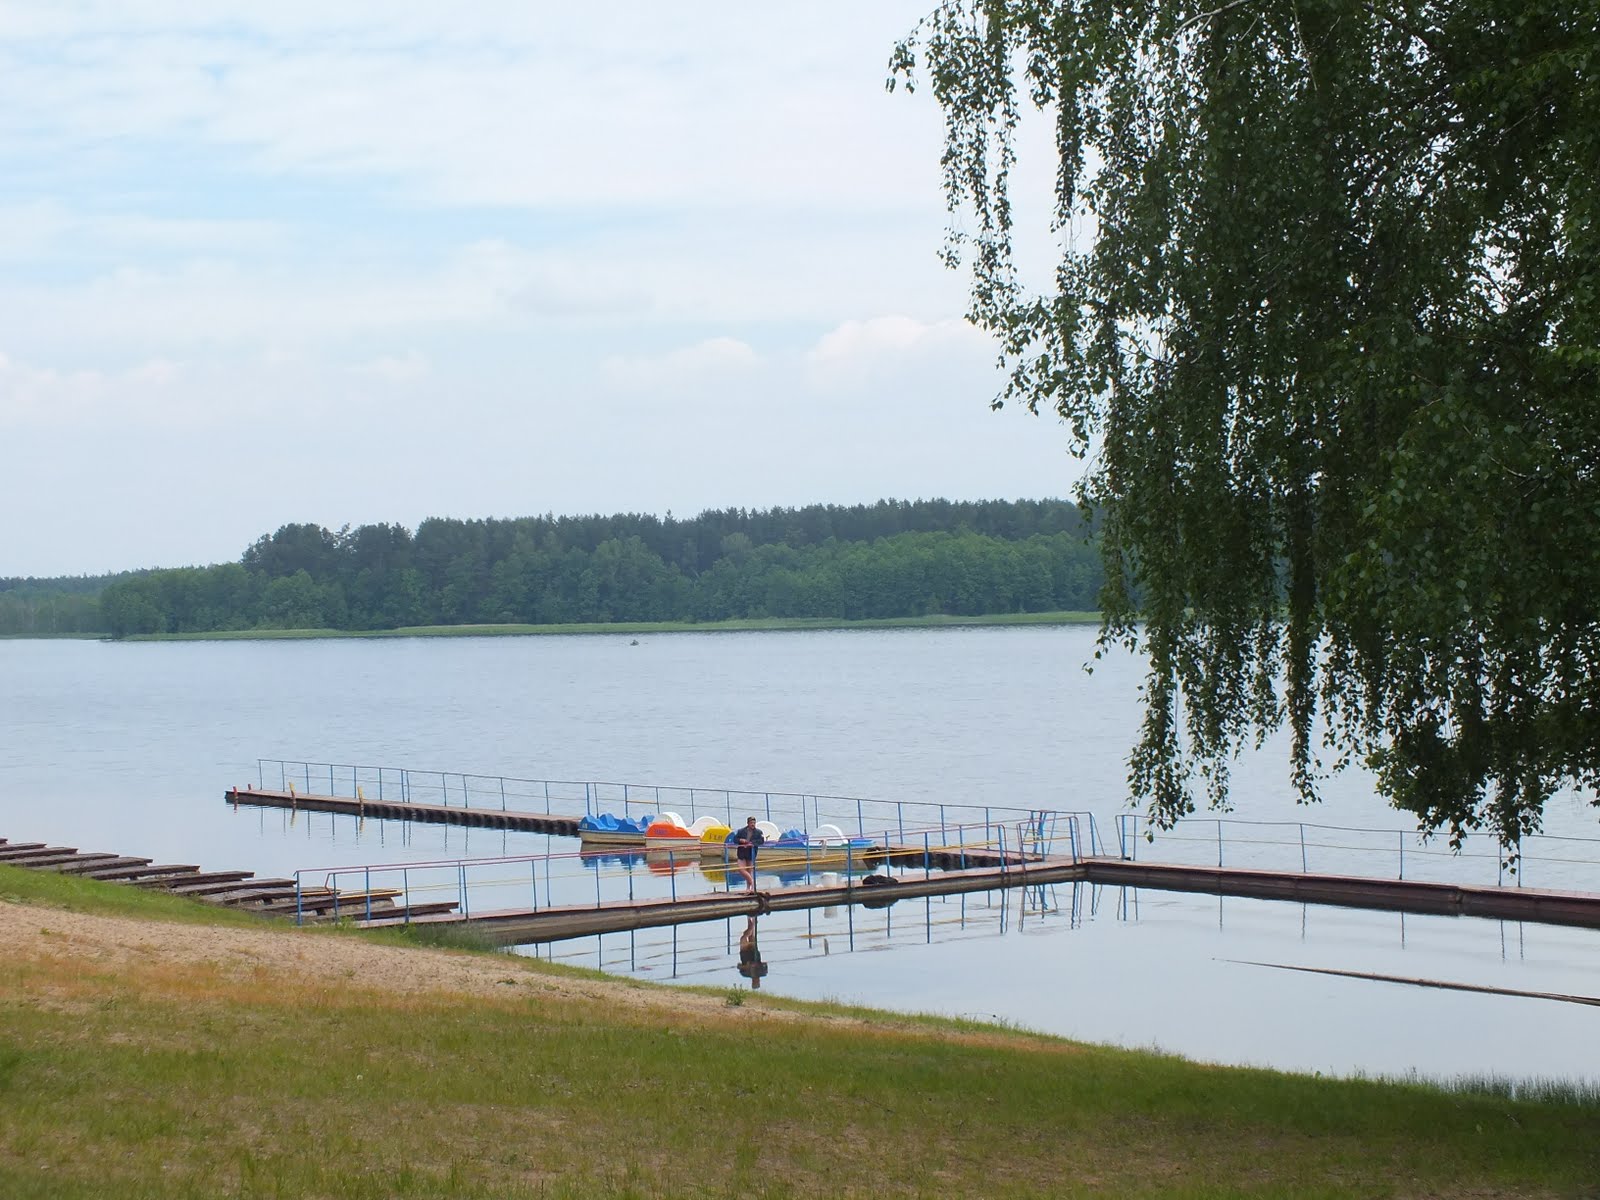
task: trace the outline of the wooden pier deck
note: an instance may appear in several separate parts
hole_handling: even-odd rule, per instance
[[[156,864],[150,858],[118,855],[106,852],[82,852],[75,848],[33,843],[12,843],[0,837],[0,865],[50,871],[85,878],[161,890],[216,905],[267,915],[290,915],[313,921],[358,917],[371,918],[403,911],[396,903],[404,898],[398,890],[388,889],[354,892],[321,888],[297,889],[293,879],[258,879],[253,872],[237,870],[206,872],[191,864]],[[456,908],[455,900],[410,906],[414,915],[436,916]]]
[[[223,798],[227,804],[336,814],[362,818],[389,819],[497,829],[578,837],[581,815],[542,814],[480,807],[427,805],[405,801],[360,799],[294,791],[245,787],[228,789]],[[862,852],[861,863],[920,867],[927,863],[940,870],[1021,864],[1023,856],[986,847],[881,845]],[[782,861],[804,866],[802,857],[789,850]],[[619,853],[635,847],[606,845],[604,853]],[[698,854],[698,843],[684,849]]]
[[[430,805],[390,799],[350,798],[282,790],[244,787],[229,789],[224,795],[225,802],[235,806],[244,805],[385,819],[395,819],[428,823],[493,828],[577,837],[580,816],[541,814],[479,807]]]
[[[1427,915],[1459,916],[1600,928],[1600,895],[1521,888],[1487,887],[1233,868],[1211,868],[1125,861],[1119,859],[1054,857],[1019,865],[973,867],[898,877],[884,887],[865,886],[860,879],[787,887],[754,894],[736,890],[682,898],[613,902],[532,909],[413,915],[418,922],[468,924],[501,945],[526,944],[778,912],[854,904],[876,907],[910,899],[1069,883],[1188,892]],[[406,922],[408,918],[403,911],[356,924],[377,928]]]

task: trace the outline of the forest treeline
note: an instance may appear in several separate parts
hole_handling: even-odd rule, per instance
[[[937,614],[970,615],[1096,608],[1101,580],[1100,561],[1076,506],[1062,501],[883,501],[870,505],[709,511],[690,519],[634,514],[470,520],[429,518],[415,529],[382,523],[332,531],[312,524],[290,524],[254,542],[235,563],[137,572],[106,580],[97,597],[83,580],[75,593],[49,591],[49,581],[0,581],[0,633],[53,634],[95,631],[118,637],[138,634],[317,628],[359,631],[426,625],[718,620],[771,617],[862,619]],[[68,608],[91,628],[64,626]],[[18,628],[31,596],[33,629]],[[41,624],[52,604],[56,628]]]

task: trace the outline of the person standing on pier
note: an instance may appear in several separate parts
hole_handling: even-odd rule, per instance
[[[748,890],[754,891],[756,887],[754,868],[758,849],[764,842],[764,835],[757,826],[757,818],[749,815],[746,825],[734,834],[733,838],[736,848],[739,874],[745,879]]]

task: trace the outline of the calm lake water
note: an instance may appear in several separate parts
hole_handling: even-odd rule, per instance
[[[282,875],[305,868],[573,849],[570,839],[232,809],[221,800],[226,787],[256,781],[260,758],[545,778],[817,793],[913,802],[1093,810],[1106,837],[1124,804],[1123,761],[1137,725],[1137,663],[1112,658],[1087,675],[1092,629],[1035,628],[522,638],[142,644],[0,641],[0,836]],[[1336,1073],[1600,1077],[1600,1009],[1568,1003],[1345,978],[1286,968],[1323,968],[1537,992],[1600,995],[1600,937],[1585,931],[1062,886],[1051,891],[764,918],[761,936],[770,993],[995,1019],[1077,1038],[1164,1049],[1201,1059]],[[559,944],[539,954],[646,978],[733,987],[736,929],[720,924]],[[1297,808],[1288,794],[1281,745],[1242,759],[1235,773],[1235,818],[1402,830],[1409,826],[1355,773],[1332,782],[1321,810]],[[1566,865],[1531,862],[1528,883],[1600,889],[1599,849],[1572,842]],[[1593,808],[1572,797],[1551,805],[1546,830],[1573,838],[1599,836]],[[1216,853],[1203,824],[1189,841],[1160,840],[1139,855],[1199,862]],[[1292,850],[1229,826],[1228,858]],[[1439,858],[1432,868],[1497,878],[1495,862]],[[1396,834],[1408,877],[1431,867],[1415,843]]]

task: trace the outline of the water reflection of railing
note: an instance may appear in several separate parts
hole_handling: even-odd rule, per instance
[[[297,894],[324,888],[361,896],[344,912],[335,906],[332,916],[366,919],[390,914],[374,912],[373,897],[391,897],[400,920],[449,906],[462,919],[489,912],[539,913],[550,909],[691,898],[744,889],[745,882],[725,843],[708,853],[698,842],[679,848],[604,846],[567,852],[309,868],[294,872]],[[872,844],[768,846],[758,850],[753,870],[759,889],[841,882],[869,872],[930,878],[943,870],[982,865],[1023,872],[1027,861],[1040,858],[1040,837],[1056,815],[1044,813],[1012,826],[998,821],[906,831],[901,841],[897,830],[868,834]],[[1077,818],[1068,816],[1066,837],[1071,848],[1079,845]],[[305,918],[297,903],[296,920]]]
[[[1046,815],[1067,815],[1067,811],[1011,806],[890,800],[820,794],[608,782],[546,780],[390,767],[258,759],[258,785],[286,790],[291,783],[309,793],[324,789],[328,796],[402,801],[407,803],[571,815],[608,812],[629,816],[675,811],[692,821],[696,815],[712,815],[733,827],[749,815],[801,829],[813,829],[824,823],[855,827],[857,836],[891,830],[900,840],[921,829],[957,824],[1033,821],[1038,827]],[[1075,809],[1083,842],[1073,848],[1085,856],[1107,853],[1092,812]]]
[[[761,916],[761,943],[777,974],[835,954],[884,950],[909,940],[927,944],[986,938],[1052,925],[1076,929],[1098,913],[1105,887],[1078,882],[1061,885],[1035,885],[1003,891],[926,897],[875,910],[844,906]],[[542,959],[631,974],[643,978],[668,978],[692,983],[724,971],[732,972],[739,920],[720,920],[699,925],[630,930],[524,947],[518,952]]]
[[[1119,856],[1130,860],[1141,857],[1184,865],[1213,865],[1334,875],[1378,876],[1461,885],[1535,886],[1555,889],[1594,890],[1600,880],[1600,840],[1540,834],[1524,837],[1514,861],[1497,838],[1487,834],[1467,834],[1460,849],[1438,845],[1417,831],[1335,826],[1312,823],[1193,817],[1180,820],[1172,830],[1157,830],[1138,814],[1119,814],[1115,821]]]

